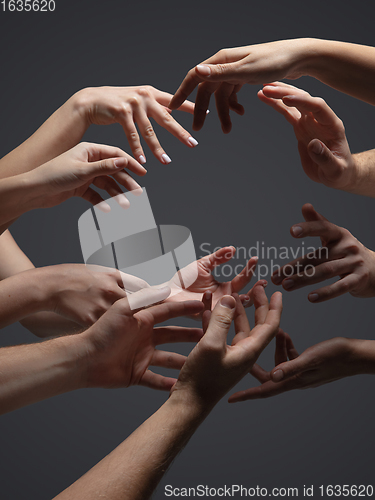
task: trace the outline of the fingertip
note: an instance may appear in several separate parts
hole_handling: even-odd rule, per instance
[[[220,299],[219,303],[221,306],[232,310],[233,309],[236,307],[236,301],[234,297],[230,295],[225,295]]]

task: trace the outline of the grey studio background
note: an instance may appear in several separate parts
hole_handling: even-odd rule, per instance
[[[373,25],[375,6],[369,1],[268,2],[205,0],[186,2],[57,0],[55,13],[0,13],[2,88],[0,99],[2,126],[1,157],[31,135],[44,120],[76,91],[86,86],[147,84],[174,93],[188,69],[221,48],[303,36],[328,38],[375,45]],[[233,116],[233,131],[223,136],[213,101],[203,130],[192,135],[200,142],[196,150],[189,149],[155,124],[156,133],[173,162],[163,167],[146,149],[148,174],[141,182],[146,186],[158,224],[182,224],[191,230],[199,257],[205,254],[198,249],[205,242],[213,248],[224,245],[251,247],[258,241],[277,246],[298,246],[288,232],[291,225],[302,220],[300,209],[305,202],[310,202],[330,220],[349,229],[365,245],[375,250],[374,200],[328,189],[309,180],[301,168],[293,130],[282,117],[256,99],[257,86],[245,86],[240,93],[240,101],[247,109],[244,117]],[[374,377],[362,376],[344,380],[312,390],[291,392],[268,400],[228,405],[225,397],[194,436],[163,479],[154,497],[162,500],[166,483],[179,487],[241,484],[248,487],[292,487],[315,486],[317,499],[320,484],[373,484],[374,414]],[[0,450],[1,469],[0,500],[49,499],[73,482],[114,448],[165,401],[167,394],[137,387],[119,390],[86,390],[60,396],[1,417]],[[374,299],[355,299],[349,295],[321,304],[313,305],[307,301],[308,288],[284,294],[283,326],[292,336],[299,351],[332,336],[374,338]],[[89,207],[82,199],[73,199],[53,209],[35,211],[24,215],[11,227],[14,237],[36,266],[82,261],[77,228],[78,217]],[[344,122],[353,153],[374,147],[374,108],[304,77],[295,84],[325,99]],[[92,127],[84,139],[118,146],[130,151],[121,126]],[[32,335],[17,324],[2,330],[1,346],[36,341]],[[260,358],[264,366],[272,368],[273,344]],[[191,131],[192,117],[176,111],[177,120]],[[244,388],[257,383],[250,376],[239,385]],[[180,352],[188,352],[191,345],[181,345]],[[277,289],[270,283],[268,294]],[[236,263],[245,263],[242,255]]]

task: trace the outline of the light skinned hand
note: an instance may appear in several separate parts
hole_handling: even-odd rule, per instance
[[[245,310],[237,294],[233,297],[226,295],[221,298],[210,315],[208,326],[203,337],[189,355],[181,371],[177,382],[171,392],[178,391],[185,396],[187,400],[201,401],[205,407],[212,407],[251,369],[260,354],[272,339],[278,330],[282,308],[282,296],[277,291],[271,298],[267,313],[262,315],[258,314],[255,305],[255,326],[251,331]],[[232,321],[234,321],[236,335],[231,346],[227,344],[227,337]],[[265,296],[264,287],[259,286],[260,293]]]
[[[181,284],[178,272],[167,285],[171,287],[171,296],[166,300],[171,301],[201,300],[203,294],[210,298],[213,308],[219,299],[225,295],[230,295],[234,293],[239,293],[251,281],[258,261],[258,257],[251,257],[239,274],[234,277],[231,281],[219,282],[215,277],[213,273],[215,268],[228,262],[234,257],[236,250],[234,246],[227,246],[220,249],[209,255],[203,257],[179,272],[183,275],[189,272],[188,268],[194,266],[194,271],[197,267],[198,276],[194,283],[185,289],[181,288]],[[245,295],[240,296],[246,307],[252,305],[252,289]],[[266,286],[266,280],[260,280],[257,284],[261,283]]]
[[[101,203],[100,207],[106,211],[110,210],[109,206],[103,199],[100,194],[90,186],[94,186],[106,191],[111,197],[115,197],[118,202],[125,207],[130,205],[123,192],[120,185],[129,190],[141,190],[140,185],[124,170],[127,169],[138,175],[145,175],[146,169],[121,149],[109,146],[87,143],[80,143],[75,147],[41,166],[25,174],[35,191],[35,205],[39,208],[53,207],[74,196],[81,197],[94,205]]]
[[[173,95],[148,85],[128,87],[109,87],[87,88],[77,93],[80,104],[80,108],[89,124],[104,125],[119,123],[123,128],[134,156],[141,164],[146,163],[146,155],[140,141],[139,133],[143,138],[156,158],[163,164],[168,164],[171,160],[160,144],[150,121],[150,117],[187,146],[193,148],[199,143],[171,116],[171,110],[167,107]],[[194,103],[187,101],[180,106],[179,110],[190,113],[194,112]]]
[[[98,266],[88,266],[81,264],[61,264],[28,271],[24,273],[38,274],[43,282],[43,288],[47,298],[48,310],[52,311],[75,322],[81,326],[92,326],[117,300],[127,297],[127,291],[135,292],[149,286],[143,280],[114,269]]]
[[[313,291],[309,293],[308,298],[310,302],[322,302],[339,296],[348,292],[353,296],[362,298],[375,296],[375,253],[367,248],[354,237],[347,229],[337,226],[330,222],[320,214],[316,212],[313,206],[306,203],[301,210],[306,222],[295,224],[291,229],[292,237],[299,238],[317,236],[321,239],[322,247],[314,252],[299,258],[283,266],[274,272],[271,279],[275,285],[282,285],[285,290],[290,291],[322,282],[335,277],[340,278],[336,282]]]
[[[348,144],[343,123],[321,97],[314,97],[300,89],[282,82],[274,82],[264,86],[258,93],[259,99],[283,115],[288,122],[292,125],[298,142],[298,148],[303,168],[308,177],[314,181],[332,188],[347,190],[352,188],[357,177],[357,168]]]
[[[176,381],[173,377],[166,377],[152,372],[148,367],[153,366],[176,369],[181,369],[185,361],[185,357],[179,354],[156,349],[156,345],[178,342],[196,342],[202,337],[202,330],[198,328],[188,328],[173,326],[155,327],[155,325],[177,317],[198,314],[203,308],[202,302],[194,301],[175,303],[163,303],[145,309],[132,311],[127,298],[116,301],[108,311],[92,326],[80,335],[84,343],[88,358],[87,386],[112,388],[117,387],[128,387],[132,385],[143,385],[151,388],[169,391]],[[163,290],[148,289],[149,301],[154,302],[165,299]],[[167,294],[171,291],[167,288]]]
[[[224,134],[229,133],[231,129],[230,110],[243,116],[244,112],[243,106],[238,103],[237,94],[244,84],[261,84],[271,81],[287,78],[292,79],[300,77],[303,73],[300,67],[301,59],[301,43],[296,40],[282,40],[280,41],[234,48],[222,49],[214,55],[198,64],[188,72],[169,105],[170,109],[176,109],[184,102],[198,85],[198,89],[195,104],[193,130],[200,130],[204,123],[211,95],[215,94],[216,106]]]
[[[294,389],[304,389],[317,387],[360,372],[354,359],[351,344],[352,339],[338,337],[320,343],[308,348],[300,356],[295,348],[289,335],[280,329],[276,336],[275,367],[270,373],[256,364],[250,372],[262,385],[244,391],[240,391],[232,395],[229,401],[235,402],[272,397]]]

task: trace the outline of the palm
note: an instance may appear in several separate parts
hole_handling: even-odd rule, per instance
[[[214,268],[231,260],[235,253],[234,247],[224,247],[214,253],[202,258],[190,265],[181,272],[184,274],[192,267],[197,270],[198,275],[193,284],[186,288],[182,288],[178,272],[168,284],[171,288],[171,295],[167,300],[177,302],[189,300],[201,300],[204,293],[208,291],[212,293],[212,307],[214,307],[218,300],[224,295],[240,292],[251,280],[256,263],[256,259],[250,259],[241,272],[230,281],[222,282],[217,281],[213,274]]]

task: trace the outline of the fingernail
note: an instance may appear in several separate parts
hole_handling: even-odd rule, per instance
[[[126,158],[119,158],[114,161],[114,166],[117,168],[124,168],[126,166],[127,162]]]
[[[146,158],[142,155],[139,156],[139,161],[141,164],[145,164],[146,162]]]
[[[320,296],[316,293],[310,293],[308,297],[311,302],[315,302],[318,298]]]
[[[197,65],[196,68],[198,71],[200,73],[205,76],[209,76],[211,73],[211,68],[209,66],[205,65]]]
[[[320,141],[316,140],[317,141],[314,141],[310,147],[311,151],[316,154],[320,154],[322,153],[324,149]]]
[[[96,205],[96,207],[101,211],[107,213],[111,211],[111,207],[110,206],[107,202],[103,201]]]
[[[197,146],[198,145],[198,141],[192,137],[189,137],[187,142],[193,147]]]
[[[275,285],[279,285],[283,280],[283,275],[282,277],[279,273],[278,275],[278,271],[276,271],[272,276],[272,280]]]
[[[301,235],[303,231],[303,229],[299,226],[294,226],[293,225],[292,230],[293,235],[297,237]]]
[[[206,110],[206,115],[210,113],[210,110]]]
[[[288,279],[283,282],[283,288],[287,290],[292,288],[294,285],[294,280],[290,279]]]
[[[124,208],[128,208],[130,206],[130,202],[129,201],[125,195],[126,194],[121,194],[117,196],[117,200],[121,207],[122,206]]]
[[[162,160],[164,164],[168,164],[171,163],[172,160],[171,159],[168,155],[164,153],[161,157]]]
[[[230,296],[224,296],[220,301],[220,305],[222,305],[222,306],[230,309],[234,309],[236,304],[234,298]]]
[[[278,382],[282,380],[284,378],[284,374],[282,370],[276,370],[272,375],[272,379],[274,382]]]

